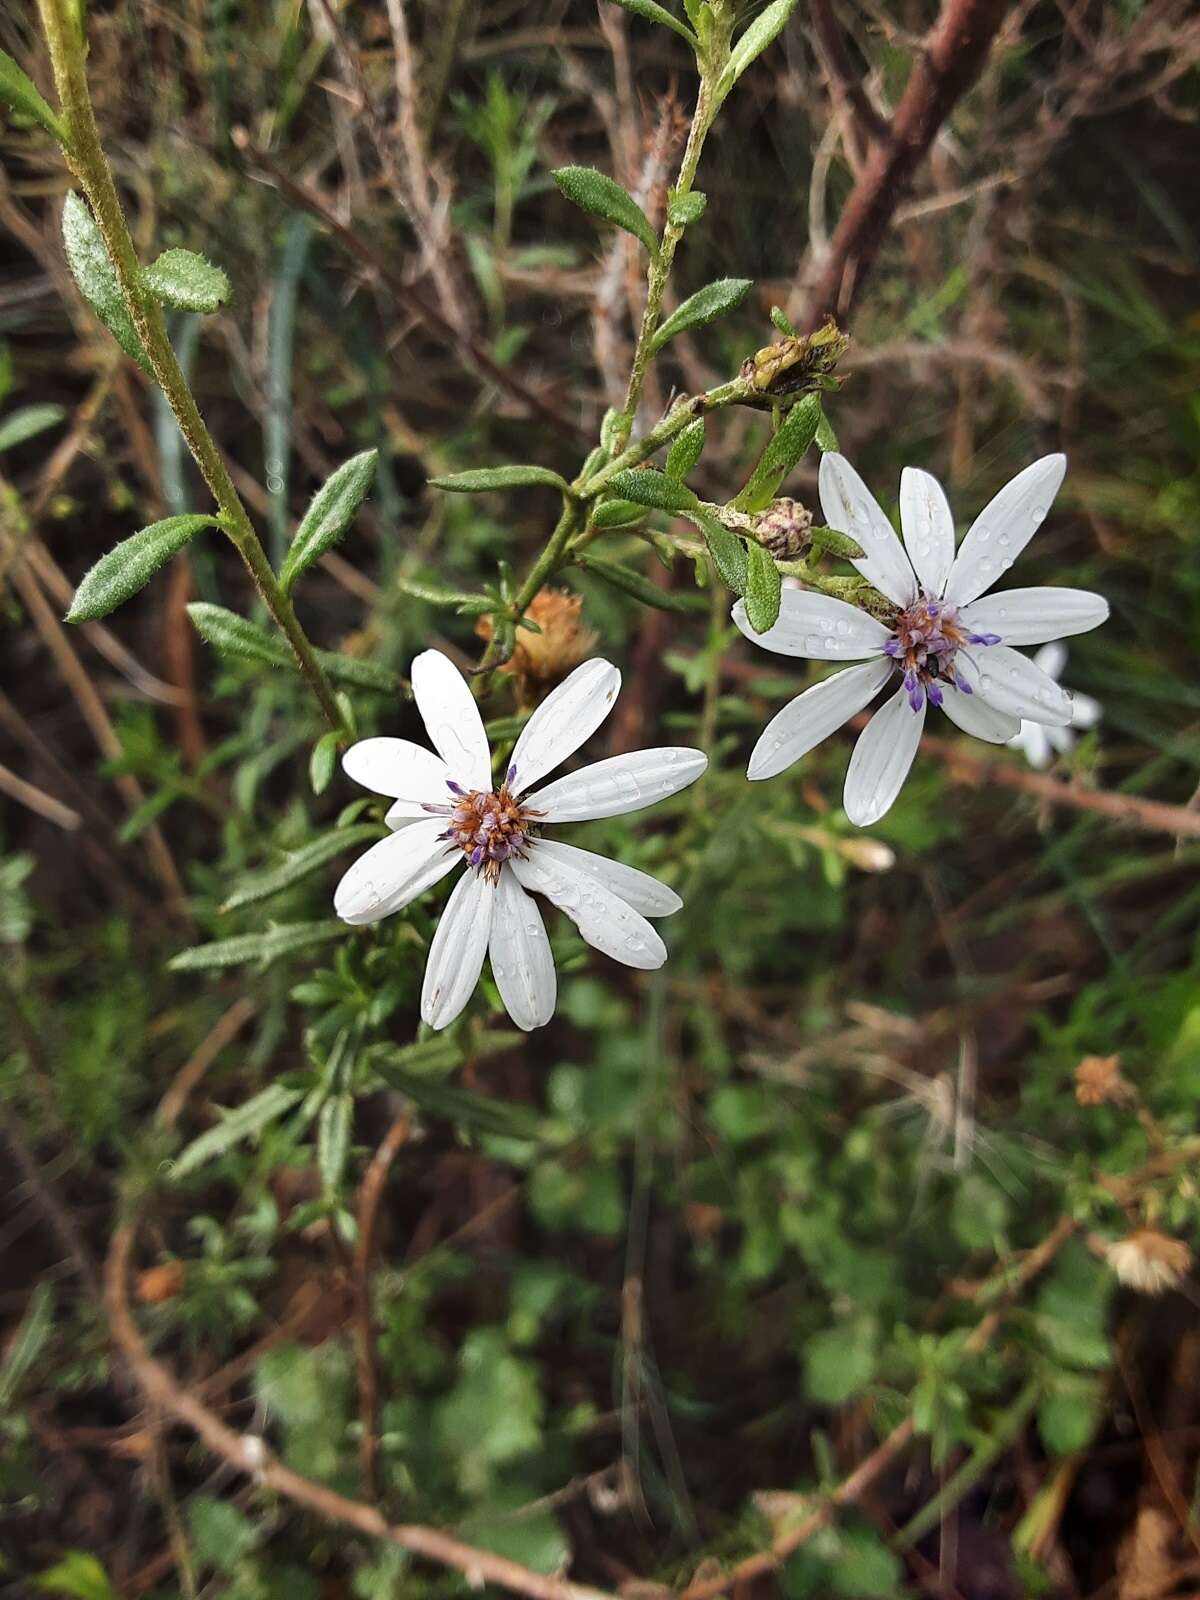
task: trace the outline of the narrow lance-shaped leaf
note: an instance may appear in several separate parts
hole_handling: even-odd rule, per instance
[[[579,567],[645,604],[657,609],[675,612],[691,612],[708,608],[707,598],[694,591],[675,591],[659,587],[640,573],[622,564],[579,552],[574,558]]]
[[[694,48],[697,43],[696,38],[683,22],[676,18],[663,6],[652,0],[614,0],[625,9],[647,20],[668,28],[687,40]]]
[[[705,437],[705,425],[703,417],[699,417],[684,428],[671,444],[666,463],[666,474],[679,481],[684,481],[697,464],[704,447]]]
[[[808,394],[787,412],[777,432],[766,446],[748,481],[733,502],[736,509],[751,512],[764,509],[774,497],[779,487],[810,447],[816,435],[822,413],[819,397]]]
[[[699,504],[696,494],[675,479],[655,470],[624,470],[615,474],[606,487],[609,493],[637,504],[668,511],[683,511],[693,509]]]
[[[163,252],[151,265],[141,270],[142,285],[161,303],[172,308],[202,314],[211,314],[227,302],[231,294],[230,282],[225,272],[197,253],[181,248],[173,248]]]
[[[780,574],[772,557],[762,546],[751,542],[748,548],[747,586],[745,596],[747,616],[754,630],[759,633],[769,630],[779,618],[782,587]]]
[[[719,279],[693,294],[663,321],[651,339],[649,348],[653,354],[680,332],[703,326],[734,309],[742,302],[752,285],[752,279]]]
[[[225,1114],[221,1121],[187,1146],[172,1166],[172,1178],[179,1179],[243,1141],[254,1137],[282,1116],[303,1098],[303,1091],[274,1084],[257,1094],[238,1108]]]
[[[373,483],[378,459],[378,450],[371,449],[354,456],[335,471],[316,493],[297,530],[280,572],[280,585],[288,593],[299,576],[335,545],[345,532]]]
[[[837,451],[839,447],[837,435],[822,407],[815,436],[818,447],[822,452]]]
[[[21,114],[35,121],[65,148],[69,142],[66,128],[39,92],[33,82],[10,55],[0,50],[0,100]]]
[[[646,507],[631,501],[618,498],[604,501],[594,507],[589,519],[591,526],[600,529],[612,529],[626,526],[644,519],[646,512]]]
[[[702,531],[712,559],[723,582],[739,597],[746,593],[748,570],[746,547],[741,539],[710,514],[693,514],[691,519]]]
[[[249,875],[220,908],[225,913],[265,899],[301,881],[350,848],[380,838],[381,830],[375,823],[364,823],[346,828],[334,829],[322,833],[298,849],[286,854],[283,860],[274,867]]]
[[[160,567],[201,531],[218,525],[215,516],[190,514],[168,518],[150,525],[118,544],[95,564],[80,583],[67,616],[68,622],[79,623],[105,616],[142,588]]]
[[[0,452],[10,449],[24,442],[58,423],[66,415],[63,407],[53,403],[41,403],[23,407],[9,414],[0,424]]]
[[[742,74],[781,32],[796,7],[798,0],[774,0],[755,19],[735,43],[728,62],[716,84],[715,97],[719,105]]]
[[[167,967],[173,971],[215,970],[248,963],[257,963],[264,968],[284,956],[346,934],[346,925],[336,919],[317,922],[278,925],[261,932],[244,934],[186,949],[170,960]]]
[[[568,166],[554,170],[553,176],[563,195],[588,213],[618,226],[633,235],[645,246],[652,258],[658,255],[658,241],[654,228],[642,210],[629,194],[611,178],[591,167]]]
[[[325,791],[334,776],[339,746],[339,733],[335,730],[330,730],[317,741],[312,750],[309,767],[310,783],[314,794],[319,795]]]
[[[668,201],[668,219],[671,224],[678,227],[685,227],[698,221],[706,209],[707,197],[702,191],[692,190],[680,195],[671,194]]]
[[[65,199],[62,216],[62,231],[67,262],[79,288],[98,318],[125,351],[151,376],[152,368],[122,295],[119,281],[99,228],[86,203],[78,194],[70,193]]]
[[[298,671],[298,665],[290,649],[284,641],[264,628],[224,608],[208,602],[192,602],[187,607],[188,614],[203,638],[225,655]],[[402,686],[396,674],[371,662],[318,649],[315,654],[326,674],[335,681],[387,693],[398,693]]]
[[[353,1109],[353,1096],[344,1092],[330,1097],[322,1107],[318,1121],[318,1167],[326,1195],[334,1193],[340,1185],[349,1151]]]
[[[553,487],[562,492],[569,492],[569,486],[564,478],[553,470],[535,465],[509,465],[468,470],[454,474],[440,476],[429,480],[431,486],[445,491],[471,493],[538,485]]]

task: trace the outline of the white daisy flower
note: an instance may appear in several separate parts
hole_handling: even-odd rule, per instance
[[[1089,729],[1099,722],[1102,712],[1101,704],[1090,696],[1072,691],[1072,717],[1068,726],[1047,726],[1023,719],[1018,733],[1008,741],[1011,746],[1021,749],[1032,766],[1042,769],[1049,765],[1054,753],[1066,754],[1074,747],[1076,729]],[[1033,658],[1034,664],[1056,681],[1060,678],[1067,660],[1067,649],[1059,640],[1044,645]]]
[[[620,672],[607,661],[595,658],[578,667],[532,714],[517,740],[503,783],[493,785],[489,747],[480,713],[466,681],[445,655],[430,649],[412,661],[413,694],[436,754],[401,738],[372,738],[354,744],[342,758],[346,774],[365,787],[395,799],[385,819],[394,832],[359,858],[339,882],[334,899],[336,914],[353,925],[372,923],[399,910],[458,866],[467,868],[451,894],[430,946],[421,999],[422,1019],[439,1030],[459,1016],[475,988],[486,952],[504,1005],[518,1027],[528,1030],[548,1023],[556,1005],[556,978],[548,938],[532,892],[543,895],[572,919],[586,942],[631,968],[654,969],[666,962],[667,949],[647,919],[673,913],[683,904],[675,892],[644,872],[540,835],[542,826],[614,816],[639,810],[684,789],[704,772],[707,755],[691,748],[661,748],[611,757],[535,789],[542,779],[577,750],[608,716],[620,688]]]
[[[1065,456],[1049,455],[1018,474],[983,508],[956,551],[953,516],[938,480],[917,468],[904,468],[899,502],[904,545],[856,471],[841,455],[831,452],[822,457],[819,480],[821,504],[828,525],[856,539],[866,554],[851,564],[897,608],[886,623],[845,602],[810,591],[784,590],[778,621],[761,636],[752,632],[741,600],[734,608],[733,621],[752,642],[777,653],[817,660],[865,662],[815,684],[783,708],[766,727],[752,754],[747,777],[758,781],[782,772],[866,706],[897,672],[902,684],[860,735],[847,771],[843,808],[859,827],[874,823],[888,811],[904,783],[919,743],[930,701],[963,730],[1002,745],[1018,733],[1022,719],[1062,728],[1072,721],[1071,697],[1043,670],[1015,648],[1093,629],[1108,617],[1108,603],[1097,593],[1045,586],[984,594],[1012,566],[1047,514],[1065,472]]]

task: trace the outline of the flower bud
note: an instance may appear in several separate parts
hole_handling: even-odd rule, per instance
[[[763,512],[754,519],[753,536],[776,560],[791,560],[801,555],[810,542],[809,534],[813,521],[812,513],[796,500],[786,497],[777,499]]]

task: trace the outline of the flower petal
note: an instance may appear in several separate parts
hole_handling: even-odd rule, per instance
[[[996,709],[1042,724],[1064,726],[1071,721],[1071,697],[1059,684],[1026,656],[1002,644],[960,651],[955,670],[970,683],[971,689]]]
[[[1102,704],[1092,697],[1075,691],[1072,695],[1072,710],[1071,727],[1085,729],[1093,727],[1100,721],[1102,714]]]
[[[442,759],[423,747],[404,739],[379,737],[359,741],[348,749],[342,759],[343,770],[353,781],[374,792],[396,798],[396,804],[389,809],[388,817],[427,817],[422,803],[445,804],[451,797],[446,785],[451,773]]]
[[[886,658],[843,670],[814,685],[785,705],[765,727],[751,755],[746,776],[753,781],[767,779],[784,771],[865,706],[883,686],[895,668],[891,658]]]
[[[1067,647],[1058,640],[1053,640],[1046,644],[1033,655],[1034,664],[1056,680],[1060,679],[1068,658]]]
[[[754,644],[779,654],[810,659],[861,659],[879,654],[891,636],[890,630],[863,610],[831,597],[808,591],[788,588],[782,591],[779,618],[771,628],[760,634],[753,631],[748,619],[744,600],[738,600],[732,610],[732,619],[740,631]]]
[[[1107,599],[1093,592],[1068,587],[1036,586],[987,595],[963,607],[960,612],[961,621],[973,632],[998,634],[1004,643],[1011,645],[1038,644],[1085,632],[1102,624],[1110,614]]]
[[[539,908],[522,887],[510,869],[503,868],[497,886],[489,946],[491,968],[504,1005],[515,1024],[526,1032],[546,1024],[555,1012],[557,989],[556,975],[549,941]]]
[[[431,943],[421,994],[421,1015],[424,1022],[435,1029],[445,1028],[459,1016],[477,985],[488,943],[497,888],[484,873],[468,870],[463,874],[450,896]]]
[[[1054,453],[1032,464],[1007,483],[984,508],[973,523],[960,546],[944,594],[948,603],[964,606],[986,591],[1014,562],[1043,521],[1066,473],[1066,456]]]
[[[955,557],[955,532],[953,516],[944,491],[936,478],[918,468],[904,467],[900,487],[900,518],[906,551],[926,594],[936,598],[942,594]]]
[[[451,777],[468,790],[490,790],[492,786],[489,747],[480,713],[466,681],[446,655],[436,650],[427,650],[413,660],[410,673],[414,696],[431,741],[446,763]]]
[[[819,473],[819,491],[822,508],[827,524],[855,539],[866,552],[865,557],[851,563],[861,575],[899,606],[908,607],[916,597],[917,585],[912,566],[891,524],[857,472],[845,458],[835,452],[827,452],[822,456]]]
[[[1005,744],[1018,735],[1021,727],[1021,719],[1005,711],[999,710],[986,702],[977,694],[964,694],[952,684],[945,682],[941,685],[942,697],[941,708],[952,722],[964,732],[994,744]]]
[[[527,858],[512,861],[512,870],[526,890],[543,894],[572,920],[587,943],[625,965],[646,970],[662,967],[667,958],[666,947],[650,923],[589,873],[535,848]]]
[[[646,917],[660,917],[676,913],[683,905],[681,898],[670,888],[651,875],[622,863],[558,841],[538,839],[531,846],[531,851],[569,867],[573,866],[592,877],[634,909]]]
[[[397,911],[448,873],[462,858],[460,850],[449,848],[440,835],[444,830],[444,819],[435,818],[414,822],[368,849],[345,873],[334,892],[335,913],[351,925],[369,924]]]
[[[519,795],[564,761],[592,735],[608,715],[620,690],[621,676],[617,668],[603,659],[593,659],[577,667],[535,710],[519,736],[511,757],[510,769],[516,773],[510,786],[514,795]]]
[[[588,820],[633,812],[667,798],[695,781],[706,769],[709,758],[701,751],[684,747],[667,747],[618,755],[583,768],[524,798],[525,807],[542,813],[545,821],[556,823]]]
[[[906,778],[917,750],[924,724],[926,706],[914,711],[902,686],[893,698],[873,716],[856,743],[846,775],[843,802],[848,819],[857,826],[867,826],[879,820],[892,806]]]

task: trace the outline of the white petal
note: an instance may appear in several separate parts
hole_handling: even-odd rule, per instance
[[[683,905],[681,898],[670,888],[651,875],[622,863],[558,841],[537,839],[530,848],[539,855],[586,873],[645,917],[660,917],[676,913]]]
[[[526,1031],[545,1025],[555,1012],[557,990],[556,975],[549,941],[539,908],[507,866],[502,869],[496,892],[488,953],[494,977],[506,1009],[517,1026]]]
[[[356,782],[377,793],[397,798],[396,803],[389,810],[387,819],[407,817],[423,818],[427,816],[422,803],[444,804],[453,797],[447,789],[449,770],[438,755],[405,739],[379,737],[361,741],[351,746],[342,759],[343,770]]]
[[[906,551],[926,594],[935,598],[942,594],[954,560],[955,550],[955,533],[953,516],[944,491],[936,478],[917,468],[907,467],[902,471],[899,500],[901,524]]]
[[[1048,735],[1049,730],[1039,724],[1022,719],[1019,733],[1010,741],[1011,745],[1022,750],[1029,764],[1040,769],[1048,765],[1051,758],[1051,750]]]
[[[461,850],[449,848],[439,836],[445,829],[445,819],[434,818],[409,825],[367,850],[345,873],[334,892],[335,913],[349,924],[358,925],[374,922],[396,911],[441,879],[462,857]]]
[[[1032,464],[1007,483],[978,515],[959,548],[945,592],[947,603],[964,606],[988,589],[1011,566],[1045,518],[1066,472],[1066,456],[1055,453]]]
[[[701,751],[683,747],[669,747],[629,753],[608,758],[566,776],[523,800],[525,807],[542,813],[545,821],[559,823],[594,819],[632,812],[654,804],[688,786],[702,774],[708,765],[708,757]]]
[[[605,660],[595,659],[581,664],[535,710],[519,736],[511,757],[510,770],[516,769],[511,791],[518,796],[564,761],[593,734],[610,712],[620,688],[621,676],[617,668]]]
[[[908,607],[916,596],[917,586],[912,566],[891,524],[857,472],[843,456],[828,451],[822,456],[819,473],[819,491],[822,508],[827,524],[855,539],[865,551],[865,558],[851,562],[859,573],[899,606]]]
[[[867,826],[879,820],[892,806],[906,778],[917,750],[925,719],[925,705],[913,712],[904,687],[873,716],[856,743],[846,775],[843,801],[848,820],[859,826]]]
[[[765,727],[751,755],[746,776],[754,781],[770,778],[785,770],[865,706],[884,685],[894,669],[891,659],[886,658],[844,670],[812,686],[783,707]]]
[[[1056,681],[1021,653],[1002,644],[959,651],[955,667],[959,675],[965,674],[974,692],[996,709],[1043,724],[1064,726],[1071,721],[1071,698]]]
[[[1017,736],[1022,725],[1019,717],[989,705],[976,694],[965,694],[949,683],[943,683],[941,687],[943,698],[941,708],[954,724],[968,734],[995,744],[1007,743]]]
[[[1047,643],[1033,655],[1034,663],[1043,671],[1056,680],[1060,679],[1067,662],[1068,656],[1067,646],[1056,640]]]
[[[650,971],[663,965],[667,957],[666,947],[650,923],[593,876],[535,847],[526,859],[511,861],[512,870],[526,890],[543,894],[575,922],[582,937],[590,945],[625,965]]]
[[[787,589],[782,592],[779,618],[771,628],[756,634],[749,623],[744,600],[737,600],[731,618],[742,633],[760,647],[780,654],[811,659],[861,659],[879,654],[891,635],[890,630],[863,610],[831,597],[805,590]]]
[[[1075,735],[1070,727],[1052,726],[1047,726],[1044,730],[1048,742],[1059,754],[1066,754],[1072,749],[1075,743]]]
[[[1102,714],[1102,705],[1092,697],[1075,691],[1072,695],[1072,712],[1071,727],[1085,729],[1093,727],[1100,721]]]
[[[483,873],[467,870],[452,891],[431,943],[422,989],[421,1014],[423,1021],[435,1029],[442,1029],[455,1020],[468,1002],[476,986],[488,944],[497,887]]]
[[[995,633],[1008,645],[1038,644],[1085,632],[1102,624],[1109,615],[1109,604],[1100,594],[1067,587],[1038,586],[990,594],[962,608],[960,618],[975,633]]]
[[[435,650],[427,650],[413,660],[410,673],[414,696],[431,741],[446,763],[452,777],[467,790],[491,790],[490,752],[480,713],[466,681],[447,656]]]

